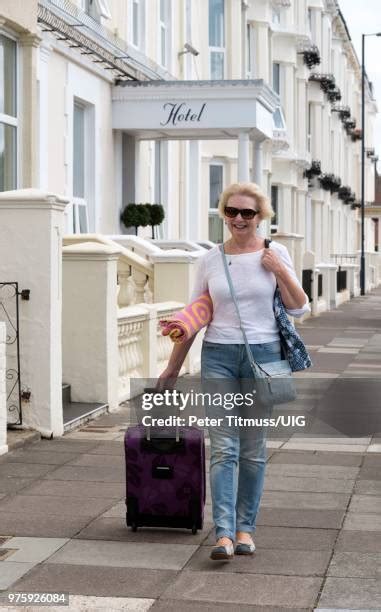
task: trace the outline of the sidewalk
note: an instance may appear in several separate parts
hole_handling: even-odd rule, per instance
[[[125,481],[123,436],[129,421],[129,406],[123,406],[118,414],[106,415],[57,441],[39,440],[0,458],[0,609],[7,609],[7,594],[11,592],[70,592],[70,610],[99,610],[229,612],[238,608],[240,612],[336,610],[381,610],[381,428],[359,438],[342,436],[316,437],[297,435],[269,440],[269,463],[255,540],[258,548],[253,558],[238,557],[228,563],[209,561],[210,547],[214,544],[209,489],[204,530],[196,535],[180,530],[143,529],[134,534],[125,525]],[[370,295],[355,299],[336,310],[305,322],[300,329],[311,351],[314,369],[297,375],[311,381],[358,380],[361,397],[365,399],[364,376],[376,379],[381,371],[381,288]],[[307,393],[297,401],[312,404],[317,397]],[[43,607],[50,610],[63,608]]]

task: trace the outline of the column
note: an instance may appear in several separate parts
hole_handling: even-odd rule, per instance
[[[248,182],[250,179],[249,156],[249,134],[246,132],[241,132],[238,136],[238,182]]]
[[[69,200],[33,189],[26,189],[0,193],[0,214],[2,219],[0,229],[0,278],[18,281],[20,290],[30,289],[30,297],[28,301],[20,300],[20,351],[22,384],[31,390],[30,402],[23,407],[23,425],[39,431],[46,437],[63,435],[62,395],[62,328],[61,321],[62,299],[62,239],[64,219],[64,209]]]
[[[118,408],[118,399],[119,368],[117,306],[117,262],[120,250],[105,245],[93,243],[82,243],[77,245],[66,246],[63,250],[63,306],[62,310],[63,366],[64,382],[71,385],[72,401],[107,403],[111,411]]]
[[[196,241],[201,238],[200,225],[201,185],[201,171],[200,148],[200,142],[192,139],[189,144],[188,170],[187,174],[188,178],[188,194],[186,206],[187,206],[188,223],[189,231],[189,239]]]
[[[48,127],[49,92],[48,85],[49,72],[48,68],[51,49],[50,45],[43,43],[39,48],[39,64],[38,62],[39,82],[39,187],[42,189],[48,189],[49,164]]]
[[[37,79],[37,50],[41,41],[39,36],[32,34],[27,34],[19,38],[19,42],[21,50],[23,75],[22,84],[21,107],[19,113],[21,120],[21,128],[20,132],[22,136],[20,145],[22,153],[21,170],[21,179],[23,187],[35,187],[39,182],[38,127],[38,102]]]
[[[252,182],[257,184],[265,190],[264,186],[262,186],[263,176],[263,144],[261,141],[255,140],[253,144],[253,152],[252,175]]]

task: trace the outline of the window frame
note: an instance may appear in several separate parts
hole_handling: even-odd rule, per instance
[[[222,45],[211,44],[210,35],[210,24],[211,2],[213,0],[208,0],[208,35],[209,57],[209,74],[211,80],[222,80],[226,78],[226,4],[225,0],[221,0],[223,7],[223,19],[222,34],[223,36]],[[222,74],[220,74],[216,77],[213,73],[212,68],[212,57],[217,54],[222,56]]]
[[[145,33],[146,21],[145,17],[146,13],[145,8],[145,0],[129,0],[128,9],[128,40],[131,45],[136,49],[142,52],[145,52],[146,38]],[[135,32],[134,27],[134,6],[137,6],[137,39],[134,40],[134,36]]]
[[[257,66],[256,41],[257,32],[254,24],[250,22],[246,22],[246,74],[248,79],[254,79],[257,71]]]
[[[89,224],[89,203],[91,200],[91,190],[89,190],[89,183],[92,179],[91,161],[87,154],[90,149],[91,145],[89,134],[91,126],[90,116],[91,110],[91,105],[80,99],[74,96],[73,101],[72,144],[72,182],[71,186],[72,194],[72,209],[69,217],[69,221],[73,233],[87,233],[90,231]],[[75,162],[74,149],[75,142],[74,135],[74,119],[75,105],[83,110],[83,170],[84,174],[83,179],[83,196],[74,195],[74,166]],[[86,230],[81,232],[80,223],[80,207],[85,208]]]
[[[172,11],[172,0],[159,0],[158,15],[158,34],[157,51],[158,63],[163,67],[170,70],[171,57],[171,53]],[[161,2],[165,2],[165,21],[162,21],[161,16]],[[163,33],[164,31],[165,51],[165,57],[163,63],[162,47]]]
[[[16,35],[5,27],[0,27],[0,35],[11,40],[15,43],[15,99],[15,116],[4,113],[0,113],[0,124],[14,128],[16,130],[15,135],[15,145],[16,149],[14,157],[15,168],[14,169],[14,183],[10,190],[18,189],[21,181],[20,171],[21,169],[21,125],[19,116],[22,103],[20,98],[21,90],[21,58],[19,42]]]

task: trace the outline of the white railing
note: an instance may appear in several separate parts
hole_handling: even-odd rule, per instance
[[[6,345],[6,324],[0,321],[0,455],[6,453],[8,449],[7,442],[7,418],[6,395],[6,351],[5,353]]]
[[[66,246],[88,242],[93,242],[116,248],[119,252],[119,256],[117,270],[119,290],[118,293],[118,305],[120,308],[140,303],[152,303],[153,299],[154,273],[154,269],[153,264],[146,259],[131,250],[100,234],[75,234],[63,236],[63,245]]]
[[[173,302],[166,302],[161,304],[132,306],[118,310],[119,380],[118,391],[119,403],[130,398],[137,392],[137,386],[132,390],[131,385],[131,379],[145,379],[156,378],[166,366],[173,347],[171,340],[167,337],[162,336],[159,320],[169,316],[183,307],[183,303]],[[185,371],[183,367],[181,374]]]

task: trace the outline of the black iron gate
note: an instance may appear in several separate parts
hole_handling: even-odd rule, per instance
[[[19,291],[17,282],[0,282],[0,320],[5,322],[6,326],[6,392],[7,414],[7,426],[22,425],[21,384],[20,359],[19,330],[19,296],[26,300],[29,300],[29,290]]]

